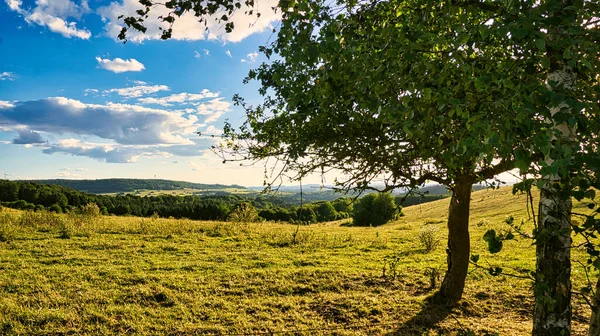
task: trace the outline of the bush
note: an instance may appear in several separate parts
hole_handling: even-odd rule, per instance
[[[297,214],[297,221],[301,223],[305,223],[309,224],[313,223],[317,223],[317,218],[316,214],[312,208],[304,206],[305,207],[299,208],[298,207]]]
[[[247,202],[242,202],[236,206],[232,212],[228,215],[228,221],[233,222],[257,222],[259,219],[258,213],[255,207],[251,204]]]
[[[389,193],[381,193],[379,194],[369,194],[361,198],[354,207],[352,215],[353,217],[353,224],[357,226],[377,226],[382,225],[396,218],[400,210],[396,207],[393,196]]]
[[[421,229],[418,235],[419,240],[423,246],[426,252],[430,252],[434,250],[439,246],[440,240],[437,233],[437,228],[432,226],[425,226],[421,228]]]
[[[317,219],[319,222],[323,222],[335,220],[337,217],[337,212],[333,206],[330,202],[325,201],[317,206],[316,211]]]
[[[52,204],[48,209],[50,212],[59,213],[63,213],[63,210],[61,206],[55,203],[56,204]]]
[[[88,217],[97,217],[101,216],[101,212],[100,209],[97,204],[93,203],[87,203],[87,204],[81,207],[81,214]]]

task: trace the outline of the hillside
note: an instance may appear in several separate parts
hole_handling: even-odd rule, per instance
[[[105,217],[84,220],[74,216],[31,213],[7,210],[0,214],[0,290],[0,329],[7,334],[182,334],[222,335],[226,334],[395,335],[454,334],[471,331],[476,335],[525,335],[531,332],[532,294],[530,280],[501,275],[493,277],[484,269],[470,268],[463,304],[453,310],[427,305],[425,300],[439,284],[445,265],[445,222],[449,199],[405,208],[405,216],[395,222],[376,228],[344,227],[342,221],[300,227],[298,233],[294,225],[270,223],[248,224],[149,218]],[[471,229],[472,253],[480,255],[481,266],[500,266],[511,274],[524,275],[534,268],[534,250],[529,239],[521,238],[505,242],[504,248],[497,256],[488,253],[482,236],[489,229],[506,230],[505,218],[512,215],[519,224],[523,219],[526,230],[532,230],[523,196],[513,196],[509,188],[474,192],[472,200]],[[590,311],[579,297],[574,297],[574,335],[584,335]],[[431,253],[426,252],[417,238],[422,230],[431,230],[440,243]],[[574,290],[585,284],[585,273],[574,262],[573,271]],[[585,261],[582,250],[576,249],[573,254],[574,261]]]
[[[157,179],[134,179],[114,178],[112,179],[82,180],[61,179],[41,180],[27,180],[30,182],[34,182],[43,184],[58,185],[88,193],[99,194],[124,193],[134,192],[140,190],[154,190],[158,191],[163,190],[173,190],[194,189],[199,191],[210,190],[243,189],[247,188],[237,185],[206,184],[181,181],[176,181]]]

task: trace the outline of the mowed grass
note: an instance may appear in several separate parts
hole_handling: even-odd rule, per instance
[[[531,280],[502,275],[493,277],[483,269],[471,268],[462,305],[451,310],[426,304],[426,299],[439,285],[445,269],[447,199],[403,209],[406,216],[395,222],[376,228],[346,227],[340,222],[300,227],[299,231],[291,224],[263,223],[248,224],[126,217],[89,218],[41,213],[25,213],[4,209],[0,216],[0,334],[118,334],[225,335],[229,334],[304,335],[422,335],[455,334],[468,330],[478,335],[525,335],[531,332],[532,293]],[[535,252],[530,240],[525,238],[505,242],[503,252],[490,256],[481,237],[490,228],[500,231],[509,228],[503,221],[511,214],[518,224],[522,219],[530,232],[531,222],[527,213],[525,196],[513,196],[510,188],[475,192],[472,197],[471,228],[473,253],[481,255],[479,265],[503,267],[509,273],[523,275],[534,269]],[[585,335],[590,311],[580,297],[574,297],[574,335]],[[427,253],[417,237],[424,227],[433,231],[442,242],[434,251]],[[586,284],[584,269],[573,264],[574,291]],[[585,262],[584,251],[574,250],[573,259]]]

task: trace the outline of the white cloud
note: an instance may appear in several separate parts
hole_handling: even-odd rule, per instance
[[[14,107],[14,104],[10,103],[12,102],[4,101],[0,100],[0,109],[5,109]]]
[[[201,103],[203,104],[198,105],[197,110],[198,114],[205,116],[204,123],[209,124],[218,120],[225,112],[230,111],[231,103],[226,101],[221,100],[224,98],[215,98],[206,103]]]
[[[184,93],[174,94],[166,97],[154,98],[155,97],[139,98],[138,101],[142,104],[156,104],[165,106],[169,106],[173,103],[185,103],[193,101],[198,101],[207,98],[214,98],[219,96],[219,93],[214,93],[207,89],[203,89],[200,93],[196,94],[183,92]]]
[[[149,154],[130,147],[119,147],[109,144],[85,142],[77,139],[65,139],[50,145],[42,152],[46,154],[62,153],[76,156],[83,156],[110,163],[127,163],[136,162],[140,156],[143,156]]]
[[[0,81],[9,80],[11,81],[15,79],[16,77],[16,75],[14,73],[10,72],[1,72],[0,75]]]
[[[10,10],[11,9],[12,11],[16,11],[20,13],[24,12],[23,11],[21,8],[22,4],[22,1],[20,0],[6,0],[6,2]]]
[[[82,0],[80,6],[69,0],[36,0],[36,7],[31,10],[22,9],[22,0],[5,0],[9,8],[24,16],[25,20],[30,24],[36,24],[47,28],[51,31],[62,35],[68,38],[73,37],[83,39],[89,39],[91,35],[90,31],[86,29],[78,29],[76,21],[68,21],[67,18],[73,18],[78,19],[84,14],[90,11],[87,0]]]
[[[206,169],[206,167],[201,161],[195,160],[191,160],[189,163],[190,169],[192,171],[196,171],[194,172],[200,171]]]
[[[278,5],[278,0],[265,0],[257,2],[257,8],[253,11],[262,14],[258,19],[255,14],[251,16],[244,13],[250,9],[244,5],[230,17],[229,22],[233,22],[235,27],[232,33],[226,34],[224,27],[225,23],[219,23],[214,19],[221,17],[222,13],[212,18],[208,18],[206,25],[198,22],[198,18],[191,13],[187,13],[177,18],[173,26],[172,40],[196,40],[217,39],[227,42],[239,42],[252,34],[262,32],[269,29],[270,23],[281,20],[281,15],[272,9]],[[123,27],[123,23],[119,16],[136,16],[135,11],[144,8],[140,5],[138,0],[123,0],[119,2],[113,2],[108,6],[100,8],[98,12],[103,18],[107,34],[111,37],[116,38]],[[170,10],[161,5],[152,8],[149,18],[145,19],[144,24],[147,29],[145,33],[129,30],[128,35],[129,40],[138,43],[148,40],[158,40],[162,36],[159,28],[168,29],[168,25],[157,18],[161,16],[167,16]]]
[[[197,51],[194,51],[194,57],[197,58],[202,58],[204,54],[206,57],[210,55],[210,50],[206,49],[203,49],[203,52],[201,53]]]
[[[11,107],[0,109],[0,124],[59,135],[64,134],[89,135],[113,141],[118,144],[133,145],[151,145],[194,144],[187,137],[198,131],[198,117],[194,115],[184,116],[182,113],[149,108],[133,105],[109,103],[105,105],[86,104],[79,101],[61,97],[55,97],[35,101],[17,102]]]
[[[62,171],[62,168],[61,171],[60,171],[56,173],[57,177],[66,178],[77,178],[81,177],[79,174],[70,172],[71,171]]]
[[[241,59],[241,62],[246,63],[254,63],[256,60],[258,56],[258,52],[248,53],[245,59]]]
[[[95,94],[99,93],[99,90],[95,89],[91,89],[89,88],[84,90],[84,96],[88,96],[90,94]]]
[[[202,132],[203,134],[208,135],[219,135],[223,134],[223,130],[215,127],[214,125],[209,125],[204,132]]]
[[[103,94],[108,94],[115,93],[123,97],[130,98],[137,98],[146,95],[162,91],[168,91],[171,89],[165,85],[138,85],[136,86],[121,88],[115,88],[103,91]]]
[[[225,52],[227,56],[230,56],[228,57],[232,58],[232,54],[231,54],[230,50],[226,50],[226,52]]]
[[[116,58],[112,60],[108,59],[103,59],[99,57],[96,57],[99,67],[116,73],[131,72],[138,72],[144,70],[145,66],[140,62],[135,59],[131,59],[125,60],[120,58]]]

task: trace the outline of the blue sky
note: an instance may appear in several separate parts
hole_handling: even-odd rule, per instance
[[[137,0],[36,0],[0,0],[0,170],[5,170],[10,179],[52,178],[103,178],[116,177],[149,178],[153,177],[211,183],[262,185],[264,166],[242,167],[234,163],[224,165],[208,149],[215,141],[198,137],[196,131],[218,135],[226,119],[237,125],[243,120],[243,112],[230,101],[237,92],[251,102],[259,100],[256,84],[243,85],[242,81],[250,68],[257,67],[264,58],[256,52],[258,47],[267,43],[279,16],[267,9],[276,2],[271,0],[260,2],[263,9],[259,20],[237,13],[232,17],[237,26],[232,34],[225,34],[219,24],[209,21],[209,32],[190,15],[175,23],[173,39],[166,41],[158,40],[160,21],[149,20],[147,34],[132,34],[127,45],[115,39],[120,27],[119,14],[133,14],[137,7]]]

